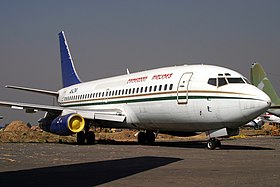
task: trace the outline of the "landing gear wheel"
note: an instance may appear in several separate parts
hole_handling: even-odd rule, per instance
[[[214,140],[209,140],[207,143],[207,148],[213,150],[216,148],[216,141]]]
[[[81,145],[85,143],[85,134],[82,130],[81,132],[78,132],[77,135],[77,144]]]
[[[142,145],[145,144],[146,140],[146,133],[142,131],[140,132],[139,132],[137,137],[138,139],[138,143]]]
[[[138,133],[138,143],[142,145],[145,144],[153,144],[155,141],[155,133],[152,131],[148,131],[144,132],[142,131]]]
[[[154,132],[150,131],[147,131],[146,134],[146,140],[147,144],[153,144],[155,141],[155,136]]]
[[[92,145],[95,143],[95,135],[93,131],[89,131],[87,134],[86,138],[87,140],[87,144]]]
[[[221,141],[219,140],[215,140],[216,147],[221,148]]]

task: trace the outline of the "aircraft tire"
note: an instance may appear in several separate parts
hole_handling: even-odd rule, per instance
[[[87,134],[86,138],[87,140],[87,144],[92,145],[95,143],[95,135],[93,131],[89,131]]]
[[[85,143],[85,134],[82,130],[81,132],[78,132],[77,135],[77,144],[82,145]]]
[[[155,141],[155,136],[154,132],[150,131],[147,131],[146,134],[146,140],[147,144],[153,144]]]
[[[213,140],[209,140],[207,143],[207,149],[214,150],[216,147],[216,142]]]
[[[139,132],[137,137],[138,141],[138,143],[142,145],[146,143],[146,133],[142,131],[140,132]]]
[[[216,147],[221,148],[221,141],[219,140],[215,140]]]

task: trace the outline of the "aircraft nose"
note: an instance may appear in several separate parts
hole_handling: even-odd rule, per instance
[[[242,97],[247,99],[241,99],[240,102],[240,108],[245,119],[246,119],[249,121],[254,119],[264,113],[268,110],[271,104],[271,100],[267,94],[260,90],[256,87],[251,85],[247,85],[242,88]]]

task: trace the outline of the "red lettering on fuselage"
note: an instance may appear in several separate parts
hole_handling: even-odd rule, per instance
[[[167,74],[162,74],[154,75],[152,78],[152,80],[157,80],[168,79],[172,77],[173,73],[169,73]]]
[[[144,76],[146,77],[133,78],[128,80],[127,83],[127,84],[134,83],[145,82],[147,80],[148,76]]]

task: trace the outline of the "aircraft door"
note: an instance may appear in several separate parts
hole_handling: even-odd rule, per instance
[[[193,74],[192,72],[186,72],[188,73],[184,73],[181,77],[178,85],[177,92],[177,103],[180,104],[187,104],[188,102],[188,88],[190,80]]]

